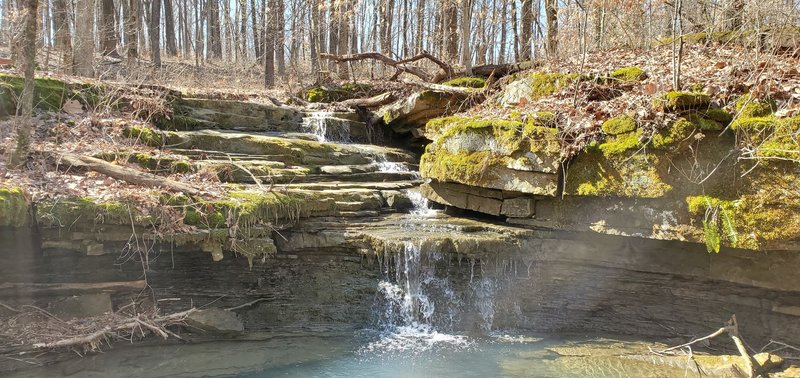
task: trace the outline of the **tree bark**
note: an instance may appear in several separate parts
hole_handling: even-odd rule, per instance
[[[467,76],[472,76],[472,61],[470,45],[471,26],[472,14],[472,0],[462,0],[462,13],[461,36],[461,62],[465,67],[465,72]]]
[[[285,7],[284,0],[276,0],[275,19],[276,17],[274,30],[275,32],[275,58],[277,69],[277,75],[282,78],[285,74],[286,66],[284,51],[285,39]]]
[[[264,28],[259,27],[258,20],[258,9],[256,0],[251,0],[251,20],[253,32],[253,38],[254,50],[255,56],[257,61],[263,62],[263,46],[261,42],[261,36]]]
[[[456,0],[445,0],[443,13],[444,25],[444,47],[445,53],[444,55],[446,60],[454,62],[458,60],[458,30],[457,26],[458,16],[458,9]]]
[[[138,57],[138,28],[139,0],[122,0],[124,4],[127,4],[125,17],[124,28],[126,51],[125,51],[129,66],[133,66],[135,64]]]
[[[77,0],[75,12],[82,16],[82,21],[76,23],[76,35],[74,53],[73,59],[75,74],[79,76],[90,77],[94,77],[94,29],[93,25],[94,15],[94,4],[93,0]]]
[[[66,0],[54,0],[53,5],[53,20],[55,29],[56,47],[61,52],[62,60],[62,69],[65,74],[72,74],[72,48],[71,37]]]
[[[208,0],[206,10],[207,10],[208,24],[208,39],[210,54],[212,58],[220,59],[222,56],[221,31],[219,9],[219,0]]]
[[[274,87],[275,79],[274,63],[275,47],[274,31],[275,27],[275,18],[273,14],[276,0],[270,0],[264,10],[264,16],[266,24],[264,31],[264,66],[265,86],[268,90]]]
[[[416,33],[416,53],[422,52],[424,48],[424,28],[426,0],[418,0],[418,5],[416,17],[417,18]]]
[[[17,107],[17,115],[23,117],[17,126],[16,147],[10,162],[12,167],[22,167],[27,160],[30,150],[31,138],[33,126],[32,119],[35,80],[34,76],[37,32],[38,6],[38,0],[23,0],[21,4],[24,14],[24,21],[20,49],[20,63],[24,76],[24,86]]]
[[[164,0],[165,35],[166,51],[167,55],[172,57],[177,56],[178,51],[177,47],[175,31],[174,15],[173,8],[173,0]]]
[[[151,7],[151,12],[149,28],[149,34],[152,64],[157,68],[161,68],[160,32],[161,0],[152,0]]]
[[[519,60],[529,60],[532,58],[531,49],[532,39],[531,41],[532,33],[532,28],[534,21],[533,5],[534,0],[522,0],[521,9],[521,16],[520,45],[519,51],[520,55]],[[544,0],[547,1],[551,0]]]
[[[547,25],[547,42],[546,44],[548,56],[550,59],[557,57],[558,47],[558,0],[545,0],[545,13]]]
[[[118,40],[116,32],[115,13],[115,6],[113,0],[101,0],[101,23],[100,27],[101,43],[101,53],[106,56],[119,57],[119,55],[116,51]]]

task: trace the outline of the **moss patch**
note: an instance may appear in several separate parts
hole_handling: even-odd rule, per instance
[[[0,226],[17,227],[21,227],[28,224],[28,202],[21,188],[11,187],[13,188],[0,188]]]
[[[34,108],[47,111],[60,111],[65,101],[69,99],[70,93],[65,83],[62,81],[44,78],[36,78],[34,86]],[[17,100],[21,94],[24,87],[24,78],[16,75],[0,74],[0,110],[0,116],[12,115],[16,113]]]
[[[718,252],[720,244],[736,248],[759,249],[763,242],[796,239],[800,236],[800,204],[792,201],[778,205],[771,204],[756,195],[744,195],[737,199],[728,200],[706,196],[691,196],[686,198],[689,212],[704,223],[704,236],[709,251]]]
[[[656,198],[662,197],[672,190],[671,186],[663,181],[657,168],[660,162],[658,157],[653,154],[638,153],[630,156],[608,158],[598,149],[590,148],[580,154],[570,163],[565,180],[565,192],[570,195],[609,197],[623,197]]]
[[[735,107],[738,117],[744,118],[765,117],[774,113],[778,109],[774,100],[761,100],[754,98],[748,93],[737,100]]]
[[[165,142],[165,138],[164,134],[156,130],[151,129],[151,128],[135,126],[130,126],[123,129],[122,133],[126,138],[136,139],[143,144],[154,147],[162,147]]]
[[[420,170],[423,176],[438,179],[444,181],[453,181],[468,185],[485,187],[487,182],[495,178],[493,172],[489,169],[493,164],[497,164],[500,158],[488,151],[479,151],[471,153],[451,153],[444,149],[440,149],[433,153],[427,152],[421,157],[420,166]]]
[[[630,66],[617,69],[610,74],[610,77],[625,82],[630,82],[641,81],[647,78],[647,74],[641,68],[634,66]]]
[[[622,115],[606,120],[602,125],[602,129],[606,134],[613,135],[617,135],[626,133],[634,131],[637,127],[636,122],[632,117],[626,115]]]
[[[375,90],[370,84],[362,83],[348,83],[340,85],[328,87],[316,86],[309,88],[301,92],[300,96],[309,102],[316,103],[325,103],[341,101],[355,98],[368,97],[374,95]]]
[[[153,217],[137,212],[134,207],[122,202],[101,202],[93,198],[87,197],[70,198],[61,198],[44,201],[38,205],[37,220],[42,227],[63,228],[92,228],[98,224],[130,225],[132,218],[135,225],[150,225],[158,222]]]
[[[466,76],[464,77],[460,77],[441,83],[444,85],[459,87],[474,88],[483,88],[486,83],[486,79],[481,77],[470,77]]]
[[[534,100],[551,95],[559,91],[570,83],[578,79],[580,75],[576,73],[569,74],[561,73],[548,73],[538,72],[531,75],[531,86],[532,90],[530,95],[532,100]]]
[[[677,111],[697,109],[705,109],[709,108],[711,97],[705,94],[692,92],[669,91],[661,97],[655,100],[656,107],[668,111]]]

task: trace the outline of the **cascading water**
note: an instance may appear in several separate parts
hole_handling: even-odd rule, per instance
[[[308,116],[303,118],[302,126],[304,130],[315,135],[320,142],[331,142],[348,143],[351,141],[350,134],[350,125],[348,120],[338,118],[331,112],[313,112]]]
[[[450,328],[461,304],[448,279],[437,275],[437,264],[444,261],[446,254],[436,250],[423,250],[423,242],[407,240],[402,242],[403,249],[394,254],[386,257],[380,268],[385,278],[378,283],[379,296],[377,312],[381,338],[363,347],[362,352],[372,354],[379,353],[410,352],[415,354],[439,347],[447,347],[459,349],[469,347],[472,343],[466,336],[446,334],[436,328]],[[412,190],[406,193],[415,205],[409,217],[416,220],[434,215],[435,210],[429,208],[427,200],[418,191]],[[438,298],[445,306],[437,308],[434,298]],[[410,221],[406,226],[413,227]]]

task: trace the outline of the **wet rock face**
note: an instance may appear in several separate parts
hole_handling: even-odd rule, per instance
[[[241,333],[244,329],[244,325],[236,313],[218,308],[209,308],[195,311],[187,317],[186,322],[188,326],[202,331],[206,333],[226,334],[227,333]]]

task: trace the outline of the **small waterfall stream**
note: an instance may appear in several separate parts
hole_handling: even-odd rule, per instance
[[[313,112],[308,116],[303,118],[302,128],[315,135],[319,142],[328,142],[351,143],[350,129],[350,125],[348,120],[335,117],[334,112]]]

